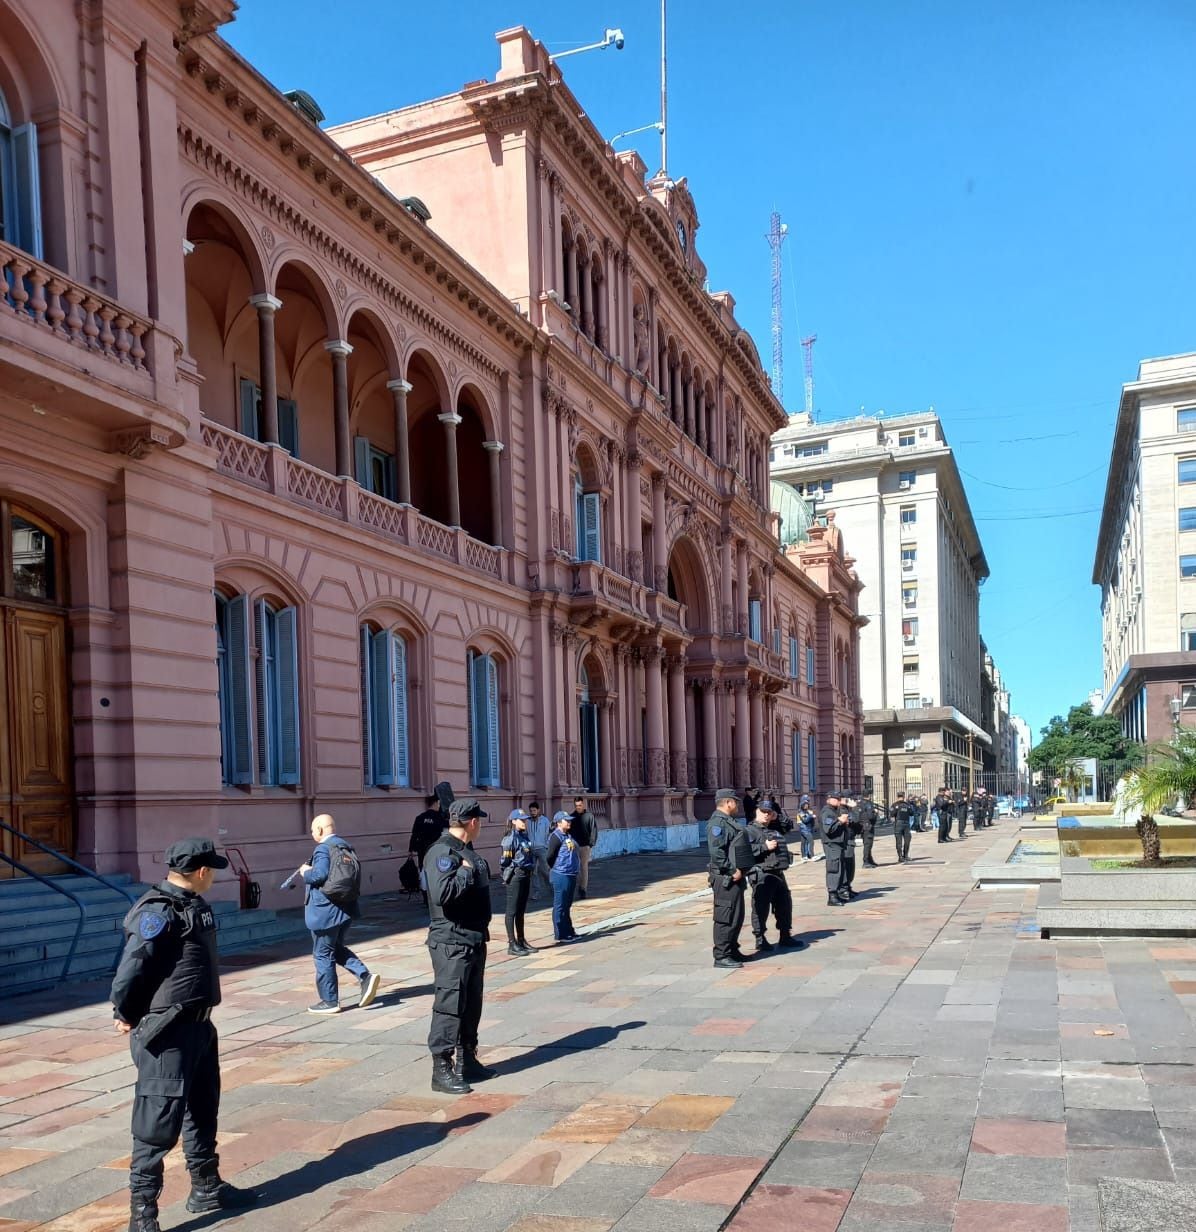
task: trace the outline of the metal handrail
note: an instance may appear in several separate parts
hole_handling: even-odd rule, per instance
[[[26,992],[45,987],[53,987],[55,983],[65,981],[82,932],[86,913],[85,906],[80,898],[68,890],[30,868],[6,853],[0,850],[0,858],[27,876],[32,877],[71,900],[77,908],[79,914],[74,935],[63,962],[62,970],[57,981],[49,980],[35,982]],[[13,964],[17,966],[29,965],[43,960],[27,960],[23,963]],[[7,831],[12,828],[0,823]]]
[[[86,867],[60,851],[43,843],[0,820],[1,829],[19,838],[25,843],[33,846],[63,863],[80,873],[100,882],[107,887],[127,898],[130,903],[135,905],[138,900],[131,892],[92,869]]]
[[[138,901],[137,897],[124,887],[79,863],[74,859],[0,820],[0,829],[19,838],[22,842],[32,846],[80,873],[98,882],[127,899],[133,906]],[[86,915],[85,905],[66,889],[36,874],[32,875],[79,903]],[[69,965],[69,960],[73,955],[84,922],[81,918],[61,979],[65,979]],[[118,930],[119,942],[113,962],[114,970],[123,952],[125,940],[123,930]],[[4,856],[7,861],[16,865],[12,857]]]

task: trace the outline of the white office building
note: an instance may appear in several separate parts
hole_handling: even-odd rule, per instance
[[[938,787],[979,785],[991,739],[983,724],[979,586],[989,572],[956,463],[937,415],[929,411],[888,418],[878,416],[819,423],[800,413],[772,437],[770,456],[772,478],[792,484],[842,531],[864,586],[861,614],[869,618],[860,635],[860,677],[864,719],[864,774],[872,777],[875,792],[889,796],[901,789],[931,793]]]

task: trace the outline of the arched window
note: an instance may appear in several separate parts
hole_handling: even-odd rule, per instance
[[[299,734],[300,730],[297,639],[297,608],[276,605],[263,598],[251,600],[244,594],[229,596],[216,593],[217,664],[222,756],[222,782],[231,785],[298,785],[300,781]]]
[[[598,708],[591,696],[591,678],[587,665],[583,663],[579,669],[578,690],[578,703],[581,765],[583,784],[587,792],[596,793],[601,790],[600,777],[600,730]]]
[[[63,603],[60,580],[61,554],[58,532],[31,513],[0,501],[0,597],[34,602]]]
[[[816,682],[816,655],[812,634],[808,632],[805,650],[806,656],[806,683],[812,687]]]
[[[749,579],[748,620],[748,635],[749,639],[758,643],[763,640],[762,603],[760,581],[754,571]]]
[[[408,668],[408,644],[400,632],[367,624],[360,628],[363,766],[365,786],[410,786],[410,754]]]
[[[37,133],[35,124],[14,125],[5,96],[0,91],[0,238],[40,259],[43,255]]]
[[[791,625],[788,643],[789,665],[789,677],[797,681],[800,674],[800,646],[795,625]]]
[[[467,655],[467,667],[469,698],[471,784],[475,786],[496,788],[501,786],[499,668],[498,660],[492,655],[470,650]]]
[[[801,729],[795,722],[792,731],[792,769],[793,789],[796,793],[802,790],[802,762]]]
[[[600,475],[588,448],[583,448],[578,454],[574,479],[576,560],[601,563],[603,559],[602,526],[602,495],[600,491]]]

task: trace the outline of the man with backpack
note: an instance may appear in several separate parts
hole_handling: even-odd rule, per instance
[[[309,1007],[309,1013],[327,1015],[340,1013],[337,966],[343,966],[358,979],[360,986],[359,1008],[367,1008],[377,996],[380,977],[370,972],[345,943],[352,920],[360,917],[361,864],[352,846],[336,834],[334,817],[322,813],[312,820],[311,834],[317,844],[310,863],[303,865],[299,871],[305,883],[305,923],[313,937],[313,953],[319,1002]]]

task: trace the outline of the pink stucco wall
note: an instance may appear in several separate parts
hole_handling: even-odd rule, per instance
[[[696,207],[683,183],[645,185],[643,165],[604,146],[530,35],[502,35],[500,81],[328,136],[312,126],[218,38],[232,4],[188,5],[189,26],[167,6],[106,3],[84,30],[69,0],[0,0],[0,87],[16,120],[38,123],[45,259],[0,247],[19,294],[0,314],[0,496],[37,512],[63,532],[67,561],[71,736],[79,852],[100,867],[150,876],[173,837],[204,830],[243,848],[268,895],[305,854],[310,815],[331,810],[364,855],[375,887],[391,886],[412,818],[437,780],[469,788],[466,651],[492,652],[501,664],[502,788],[481,792],[495,817],[534,797],[554,803],[580,787],[579,677],[584,668],[600,714],[603,784],[595,805],[616,832],[608,848],[692,844],[716,783],[793,792],[792,733],[817,733],[819,788],[859,774],[858,585],[834,528],[782,554],[767,507],[767,438],[784,420],[729,297],[704,293]],[[298,610],[301,775],[298,787],[222,786],[213,590],[265,597]],[[363,786],[358,631],[365,620],[402,630],[410,645],[412,789]],[[297,404],[299,458],[241,434],[240,380],[266,388],[272,364],[278,398]],[[355,437],[401,455],[400,403],[406,413],[411,505],[363,492],[352,464]],[[575,483],[601,499],[603,565],[573,559]],[[571,250],[594,279],[571,313],[561,307]],[[370,175],[433,209],[425,227]],[[749,596],[762,600],[763,644],[745,637]],[[789,633],[801,641],[802,678],[788,679]],[[462,527],[449,528],[453,447]],[[530,83],[537,118],[512,104],[513,91]],[[816,647],[816,684],[804,684],[805,645]]]

